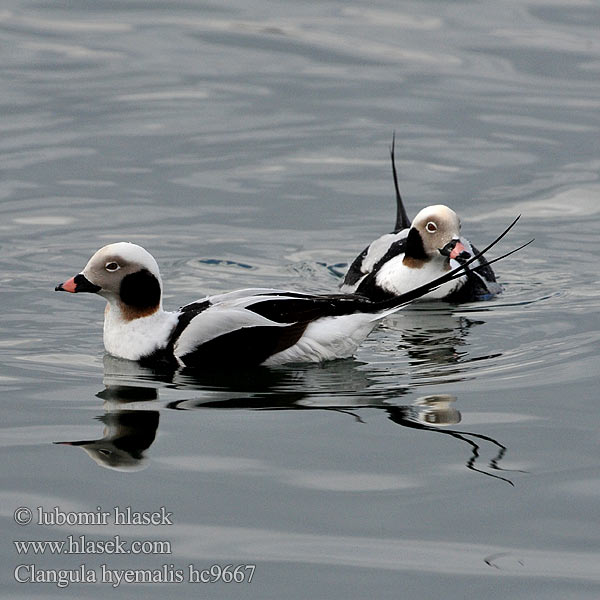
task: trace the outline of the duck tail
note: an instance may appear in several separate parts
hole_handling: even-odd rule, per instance
[[[410,228],[411,222],[407,214],[399,189],[398,179],[395,161],[395,132],[394,130],[390,151],[396,199],[396,219],[394,233],[396,233],[404,229]]]

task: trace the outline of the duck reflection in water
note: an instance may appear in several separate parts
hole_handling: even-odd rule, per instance
[[[358,412],[363,408],[383,410],[393,423],[408,428],[448,435],[469,445],[472,453],[466,464],[468,469],[512,484],[508,479],[477,466],[480,455],[480,444],[483,440],[497,448],[494,458],[488,462],[487,468],[492,471],[505,471],[498,466],[506,451],[506,447],[490,436],[449,428],[460,422],[462,417],[455,404],[456,397],[444,394],[425,396],[407,405],[397,404],[399,397],[408,394],[408,390],[373,390],[373,383],[359,361],[340,361],[337,365],[329,364],[325,369],[312,365],[293,370],[287,369],[255,369],[235,374],[214,372],[200,378],[178,374],[175,380],[126,361],[107,356],[105,360],[105,389],[96,395],[104,401],[106,414],[97,418],[105,424],[104,436],[100,439],[55,443],[80,447],[100,466],[121,471],[139,470],[147,466],[145,453],[154,441],[159,423],[159,408],[178,410],[318,410],[333,411],[350,415],[359,422],[364,422]],[[198,390],[202,397],[160,402],[157,384],[181,390]],[[323,381],[329,383],[323,396]]]
[[[409,359],[411,377],[416,380],[435,380],[443,378],[445,382],[454,382],[467,380],[475,377],[476,364],[501,356],[501,353],[472,356],[467,337],[476,326],[485,325],[485,321],[477,320],[453,313],[454,309],[450,307],[440,308],[439,304],[429,303],[421,307],[405,311],[402,316],[391,317],[386,320],[386,326],[398,331],[399,341],[397,348],[406,353]]]
[[[144,453],[154,442],[159,422],[159,412],[155,410],[114,410],[115,405],[138,402],[155,401],[158,397],[158,388],[126,386],[111,386],[96,395],[105,401],[106,414],[95,417],[105,425],[102,439],[61,442],[55,442],[55,444],[81,447],[99,466],[121,471],[137,471],[145,468],[148,463]]]

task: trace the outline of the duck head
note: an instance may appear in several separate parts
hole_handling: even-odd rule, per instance
[[[140,246],[125,241],[104,246],[94,254],[80,273],[57,286],[54,290],[75,293],[86,292],[95,293],[106,298],[110,305],[118,307],[125,318],[131,319],[152,314],[162,308],[162,284],[158,266],[153,256]]]
[[[460,221],[457,214],[451,209],[444,205],[433,205],[422,209],[413,220],[407,239],[404,262],[409,266],[413,263],[420,263],[442,257],[447,262],[451,259],[460,258],[464,259],[469,258],[470,254],[460,240]]]

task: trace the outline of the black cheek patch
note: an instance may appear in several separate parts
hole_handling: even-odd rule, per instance
[[[406,241],[405,256],[415,259],[421,260],[425,260],[428,258],[424,248],[421,236],[417,230],[413,226],[409,231]]]
[[[120,291],[120,297],[122,302],[130,307],[138,309],[150,309],[159,305],[161,294],[161,289],[158,279],[146,269],[142,270],[132,274],[126,275],[121,282]]]

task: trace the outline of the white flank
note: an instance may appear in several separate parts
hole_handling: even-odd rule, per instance
[[[273,365],[291,362],[318,362],[348,357],[353,355],[359,345],[377,325],[381,318],[373,318],[372,314],[357,313],[349,315],[330,317],[326,317],[310,323],[299,341],[288,349],[273,355],[262,364]]]
[[[343,283],[340,287],[341,293],[354,293],[364,279],[374,268],[377,263],[387,252],[393,243],[407,237],[409,229],[405,229],[397,233],[385,234],[375,240],[368,246],[368,250],[360,266],[361,271],[364,275],[355,283],[351,285]]]
[[[361,269],[365,274],[371,272],[376,264],[387,252],[393,243],[405,239],[408,235],[409,229],[404,229],[398,233],[392,234],[386,234],[375,240],[371,244],[362,264]]]

